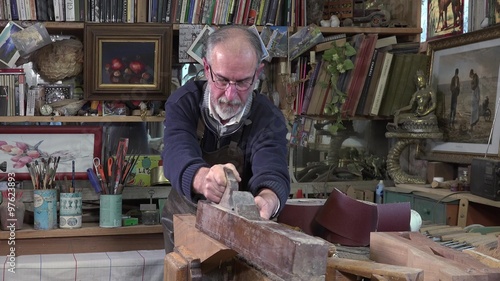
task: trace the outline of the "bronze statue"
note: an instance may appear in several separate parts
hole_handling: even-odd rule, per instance
[[[388,123],[386,128],[390,131],[401,132],[434,132],[438,131],[437,118],[434,112],[436,108],[436,94],[428,87],[427,80],[422,70],[418,70],[416,74],[415,81],[417,85],[417,91],[413,94],[409,104],[395,111],[393,123]]]

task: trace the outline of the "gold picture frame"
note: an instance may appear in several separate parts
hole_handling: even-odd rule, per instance
[[[85,52],[84,67],[84,96],[86,100],[166,100],[170,92],[169,81],[171,81],[172,33],[172,24],[156,24],[148,23],[146,24],[86,24],[84,32]]]
[[[494,54],[500,53],[500,26],[494,26],[485,29],[461,35],[434,41],[428,43],[428,53],[431,57],[430,78],[430,86],[437,96],[438,106],[436,110],[440,126],[445,136],[445,141],[432,143],[432,153],[454,153],[464,155],[482,155],[499,156],[500,124],[494,121],[498,111],[500,92],[500,77],[499,73],[500,57]],[[459,69],[460,91],[456,107],[455,122],[452,122],[451,109],[451,97],[450,82],[456,69]],[[473,92],[471,83],[474,73],[478,74],[479,80],[479,93]],[[484,101],[489,95],[487,107],[484,107]],[[489,109],[490,116],[486,116],[486,109]],[[463,157],[467,162],[471,157]],[[473,114],[479,118],[472,118]]]

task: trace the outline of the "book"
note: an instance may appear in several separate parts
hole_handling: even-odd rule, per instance
[[[388,78],[393,64],[393,60],[394,54],[390,52],[386,52],[384,55],[384,58],[380,76],[378,80],[377,86],[374,95],[373,103],[369,111],[369,115],[374,116],[379,115],[380,107],[384,98]]]
[[[318,77],[319,72],[321,67],[322,61],[321,59],[318,59],[316,64],[310,75],[309,79],[307,82],[306,91],[305,89],[304,99],[300,113],[302,114],[306,114],[311,101],[312,96]]]
[[[321,113],[321,108],[323,103],[325,91],[328,85],[329,79],[327,70],[325,65],[323,61],[317,64],[321,64],[319,70],[315,84],[312,91],[311,100],[306,112],[306,114],[311,115],[317,115]]]
[[[310,48],[315,45],[323,39],[323,36],[319,28],[315,25],[310,25],[303,28],[298,31],[292,35],[288,38],[289,42],[288,43],[289,47],[288,54],[289,60],[293,60],[299,56]]]
[[[321,52],[329,49],[335,44],[338,46],[342,46],[346,43],[347,39],[344,37],[332,41],[328,41],[316,44],[314,47],[314,51],[317,52]]]
[[[401,76],[402,71],[403,67],[404,57],[402,53],[395,53],[393,59],[393,65],[391,66],[391,70],[388,77],[388,84],[385,91],[384,96],[379,111],[378,115],[383,116],[389,116],[392,114],[391,109],[392,111],[392,106],[396,97],[396,89]]]
[[[249,11],[246,24],[248,25],[252,25],[256,24],[257,19],[259,10],[262,0],[252,0]]]
[[[377,51],[376,59],[372,75],[368,85],[367,93],[367,97],[361,115],[370,116],[370,111],[374,101],[377,87],[380,81],[382,69],[384,63],[385,55],[387,54],[387,50],[384,48],[379,48],[381,49],[376,49]]]
[[[375,66],[379,52],[379,49],[375,49],[370,62],[368,73],[366,78],[361,92],[356,110],[356,115],[363,115],[363,111],[367,102],[369,98],[368,96],[369,94],[369,87],[372,82],[373,76],[374,76]],[[372,83],[376,83],[375,79]]]
[[[361,93],[367,77],[374,52],[376,43],[378,36],[377,34],[367,34],[365,40],[364,40],[360,49],[360,56],[358,56],[357,64],[353,70],[353,77],[354,77],[352,85],[350,89],[347,93],[347,97],[346,104],[347,104],[346,113],[349,116],[354,116],[358,105]]]
[[[265,23],[265,25],[275,25],[275,21],[277,16],[279,0],[269,0],[270,2],[269,9]]]
[[[148,17],[148,12],[147,14],[148,8],[148,1],[136,1],[135,5],[136,9],[135,16],[135,22],[140,23],[148,22],[147,21]]]
[[[17,4],[17,0],[6,0],[10,2],[10,11],[12,19],[13,20],[19,20],[19,16]],[[47,0],[42,0],[42,2],[49,1]]]
[[[0,84],[0,116],[8,116],[9,110],[8,89],[8,87],[6,86],[1,86]]]
[[[76,21],[75,6],[75,0],[65,0],[65,21]]]
[[[401,100],[403,96],[403,92],[405,88],[408,84],[415,85],[411,76],[411,69],[415,67],[412,65],[414,54],[403,53],[403,65],[399,74],[399,77],[395,88],[394,89],[394,93],[392,93],[392,101],[390,101],[389,107],[388,116],[392,116],[396,110],[400,108],[401,104]]]

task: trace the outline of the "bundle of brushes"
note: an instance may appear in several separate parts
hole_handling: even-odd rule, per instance
[[[26,164],[33,184],[34,189],[52,189],[56,187],[55,177],[58,165],[60,160],[60,156],[58,157],[48,157],[48,159],[42,158],[33,162]]]

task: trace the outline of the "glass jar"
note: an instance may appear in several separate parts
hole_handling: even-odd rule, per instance
[[[22,192],[18,192],[12,193],[13,192],[2,191],[2,202],[0,205],[0,230],[19,230],[23,228],[25,208],[24,202],[22,200]],[[11,227],[14,226],[14,229]]]

